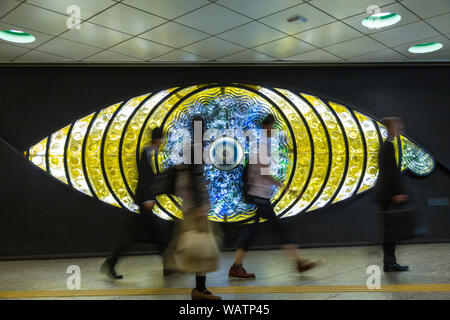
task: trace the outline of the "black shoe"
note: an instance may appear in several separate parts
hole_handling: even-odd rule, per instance
[[[394,264],[385,264],[384,267],[384,272],[396,272],[407,271],[409,270],[409,266],[402,266],[396,263],[392,263]]]
[[[115,268],[110,259],[111,258],[107,258],[104,262],[100,268],[101,272],[105,273],[110,277],[114,279],[123,279],[123,276],[119,274],[116,273]]]

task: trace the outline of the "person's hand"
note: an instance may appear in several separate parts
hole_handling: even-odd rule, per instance
[[[146,209],[150,211],[152,211],[153,208],[155,204],[155,201],[145,201],[143,204]]]
[[[396,195],[392,197],[392,201],[395,203],[399,204],[408,202],[409,197],[408,196],[407,194],[399,194],[401,195]]]

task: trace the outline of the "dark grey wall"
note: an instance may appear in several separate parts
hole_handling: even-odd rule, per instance
[[[449,136],[449,91],[450,65],[410,65],[399,66],[379,65],[375,66],[357,65],[326,66],[223,67],[159,67],[45,66],[33,67],[1,66],[0,123],[0,136],[21,152],[47,135],[63,127],[72,121],[108,105],[147,92],[178,85],[216,81],[252,83],[286,88],[319,95],[358,109],[377,118],[389,115],[400,115],[405,121],[408,135],[431,153],[439,163],[434,173],[423,179],[407,177],[417,206],[428,221],[431,234],[415,241],[450,241],[450,211],[448,206],[427,206],[428,198],[449,197],[449,177],[450,155],[448,146]],[[0,258],[10,257],[101,254],[107,251],[111,239],[123,223],[121,210],[79,194],[38,169],[7,146],[4,142],[0,142],[0,200],[2,204],[0,218]],[[378,217],[371,193],[351,201],[290,219],[296,231],[294,237],[300,244],[310,246],[364,244],[377,243],[379,239]],[[266,247],[277,242],[271,238],[269,229],[263,225],[255,247]],[[237,234],[237,227],[226,225],[226,247],[231,248]],[[150,245],[135,250],[153,249]]]

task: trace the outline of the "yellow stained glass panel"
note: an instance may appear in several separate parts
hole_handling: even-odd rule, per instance
[[[362,139],[359,129],[356,122],[347,108],[336,103],[330,101],[329,104],[335,111],[344,127],[345,133],[348,143],[348,148],[349,156],[348,167],[345,180],[337,196],[332,202],[335,203],[347,199],[352,195],[356,188],[359,180],[362,174],[363,163],[364,159],[364,151]]]

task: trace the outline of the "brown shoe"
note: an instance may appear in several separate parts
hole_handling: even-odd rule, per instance
[[[229,271],[229,277],[233,277],[247,279],[251,279],[255,278],[255,274],[253,273],[247,273],[245,269],[240,265],[233,264],[230,268]]]
[[[191,294],[192,300],[220,300],[223,299],[219,296],[214,295],[210,292],[208,290],[204,290],[203,293],[195,288],[193,290],[192,288]]]
[[[310,262],[306,260],[299,260],[301,261],[297,261],[297,268],[299,272],[304,272],[313,268],[318,264],[314,262]]]

